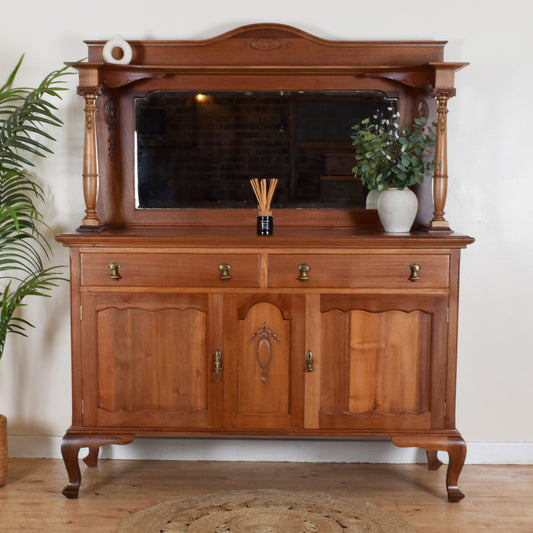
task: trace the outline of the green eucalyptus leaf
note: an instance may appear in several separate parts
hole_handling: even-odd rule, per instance
[[[403,188],[420,182],[435,169],[434,152],[436,135],[435,130],[435,125],[427,126],[427,119],[423,117],[417,118],[411,126],[400,127],[398,113],[387,116],[379,112],[371,117],[366,118],[354,126],[352,136],[355,152],[357,174],[363,184],[370,189],[392,187]]]

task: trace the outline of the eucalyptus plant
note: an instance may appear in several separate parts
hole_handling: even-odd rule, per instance
[[[356,164],[352,170],[367,188],[382,190],[390,188],[403,189],[423,181],[426,176],[431,174],[435,168],[434,149],[436,145],[436,134],[433,126],[427,124],[427,118],[416,118],[411,126],[399,127],[399,113],[389,109],[390,115],[379,112],[353,126],[351,138],[355,147],[355,154]]]
[[[47,75],[37,88],[14,87],[15,78],[23,60],[23,55],[0,90],[0,332],[0,358],[4,351],[7,333],[25,335],[25,330],[33,325],[16,312],[24,304],[24,299],[29,296],[50,296],[50,292],[62,278],[62,266],[47,266],[51,253],[51,248],[44,234],[46,227],[39,207],[44,201],[44,191],[28,168],[36,166],[32,159],[45,157],[53,151],[46,145],[55,140],[44,128],[60,127],[62,122],[57,115],[57,109],[50,100],[61,99],[61,92],[66,90],[64,77],[69,67],[54,71]]]

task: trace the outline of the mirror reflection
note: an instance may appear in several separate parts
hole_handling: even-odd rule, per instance
[[[232,91],[218,92],[157,91],[135,100],[136,138],[137,206],[142,209],[167,208],[256,208],[255,199],[249,183],[250,178],[279,178],[273,208],[345,208],[364,207],[366,192],[353,176],[354,152],[350,137],[351,127],[378,110],[397,109],[397,101],[379,92],[260,92]]]

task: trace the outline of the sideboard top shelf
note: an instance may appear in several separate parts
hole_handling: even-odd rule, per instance
[[[131,227],[109,228],[100,232],[74,233],[57,236],[57,240],[67,246],[79,247],[90,246],[100,247],[113,246],[122,246],[126,247],[131,245],[151,247],[168,246],[185,246],[206,247],[211,249],[224,248],[283,248],[287,249],[327,247],[350,250],[379,248],[380,249],[407,249],[432,248],[439,249],[464,248],[475,241],[472,237],[454,233],[430,235],[426,232],[414,230],[407,234],[394,234],[369,228],[320,228],[276,227],[273,236],[258,236],[254,227],[220,227],[216,228],[202,227]]]
[[[347,41],[323,39],[291,26],[271,23],[262,23],[243,26],[214,37],[202,40],[136,40],[128,41],[133,50],[132,65],[184,65],[243,64],[244,55],[253,56],[259,64],[280,64],[317,65],[332,62],[353,65],[413,65],[443,61],[443,51],[446,41]],[[89,63],[103,63],[103,48],[106,41],[98,40],[87,40]],[[333,54],[336,48],[340,54]],[[214,55],[214,51],[219,51],[218,56]]]
[[[132,49],[132,59],[129,65],[110,64],[104,63],[103,52],[106,41],[98,40],[87,40],[88,52],[88,61],[75,65],[79,70],[93,69],[138,74],[192,74],[207,69],[210,74],[231,74],[244,70],[248,74],[309,74],[313,71],[331,75],[348,74],[356,75],[367,74],[386,78],[396,74],[395,80],[409,84],[428,83],[433,84],[435,72],[448,71],[455,72],[469,63],[448,63],[443,61],[443,52],[446,41],[339,41],[322,39],[291,26],[275,24],[253,24],[204,40],[133,40],[128,42]],[[117,86],[118,82],[111,80],[111,85]]]

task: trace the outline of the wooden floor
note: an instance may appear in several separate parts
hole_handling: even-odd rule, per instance
[[[224,490],[269,488],[324,491],[366,499],[378,504],[407,521],[421,533],[533,532],[533,466],[464,466],[459,486],[467,496],[461,503],[449,504],[445,496],[445,466],[437,471],[429,471],[422,465],[292,463],[206,462],[103,460],[96,469],[82,465],[82,483],[78,500],[67,500],[60,492],[66,482],[66,475],[62,461],[46,459],[10,459],[7,484],[0,489],[0,531],[5,532],[114,532],[122,520],[130,514],[162,501]]]

